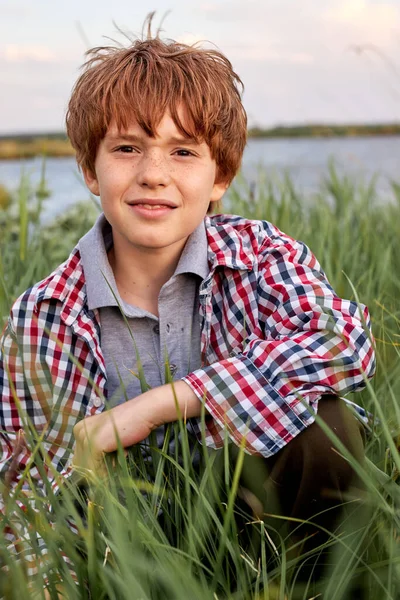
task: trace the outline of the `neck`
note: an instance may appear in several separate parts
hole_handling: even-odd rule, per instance
[[[158,298],[161,288],[172,276],[175,271],[185,244],[186,240],[177,246],[175,245],[168,248],[153,249],[136,247],[127,244],[122,240],[114,238],[114,244],[108,255],[109,260],[121,298],[128,303],[145,309],[154,314],[158,315]]]

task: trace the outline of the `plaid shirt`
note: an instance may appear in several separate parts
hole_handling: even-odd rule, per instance
[[[202,367],[183,378],[205,404],[207,412],[205,441],[211,447],[218,448],[222,446],[226,431],[235,444],[243,443],[246,451],[268,457],[283,447],[315,419],[307,407],[317,410],[318,400],[322,394],[332,393],[340,395],[361,389],[374,371],[374,356],[370,334],[364,330],[370,321],[366,308],[336,296],[315,258],[305,245],[292,239],[267,222],[251,221],[238,217],[219,215],[205,218],[208,243],[209,276],[201,283],[199,294]],[[69,461],[74,442],[72,429],[78,420],[102,411],[105,404],[98,399],[104,394],[107,376],[101,348],[101,334],[98,311],[89,311],[86,300],[85,281],[79,250],[75,248],[68,259],[47,278],[27,291],[15,302],[1,341],[0,368],[0,471],[4,474],[12,464],[12,478],[16,484],[29,460],[30,448],[20,440],[24,414],[28,416],[37,432],[43,435],[44,448],[55,470],[62,476],[70,472]],[[32,464],[30,471],[31,480],[41,483],[38,469]],[[199,421],[193,425],[199,434]],[[15,396],[19,399],[20,412],[15,401]]]

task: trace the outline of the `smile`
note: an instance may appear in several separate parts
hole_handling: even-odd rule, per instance
[[[172,212],[176,207],[171,205],[162,203],[162,204],[155,203],[141,202],[134,202],[136,203],[129,204],[129,208],[139,217],[148,220],[163,219],[172,213]]]
[[[174,207],[167,206],[164,204],[155,204],[155,205],[144,203],[139,203],[132,206],[134,206],[144,207],[144,208],[152,210],[157,209],[164,209],[166,208],[171,209]]]
[[[129,205],[133,207],[138,206],[144,207],[149,210],[156,209],[162,209],[167,208],[169,209],[176,208],[176,203],[168,199],[164,198],[151,198],[145,197],[147,198],[140,198],[134,199],[128,202]]]

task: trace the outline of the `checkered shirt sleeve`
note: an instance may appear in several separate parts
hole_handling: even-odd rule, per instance
[[[228,359],[211,353],[205,365],[184,378],[204,404],[209,417],[206,421],[206,444],[215,448],[221,447],[227,434],[237,445],[244,443],[245,451],[267,457],[277,452],[315,419],[308,407],[317,410],[319,397],[324,394],[341,395],[364,388],[366,378],[373,376],[375,366],[368,311],[364,306],[337,297],[312,253],[303,243],[293,240],[268,223],[263,222],[257,240],[248,235],[247,246],[252,248],[255,258],[251,274],[238,269],[216,280],[211,292],[210,326],[210,339],[215,347],[232,346]],[[222,237],[216,243],[216,249],[230,242]],[[200,438],[200,425],[197,421],[193,426]]]
[[[47,472],[49,484],[55,493],[58,487],[55,479],[68,477],[70,470],[62,468],[62,456],[67,450],[55,440],[46,439],[46,434],[52,415],[52,384],[38,362],[38,328],[29,319],[25,319],[26,310],[32,310],[28,291],[25,297],[27,301],[23,309],[19,310],[20,304],[16,302],[0,341],[0,475],[3,481],[3,493],[6,497],[18,487],[20,501],[16,501],[22,513],[15,511],[10,515],[0,497],[0,508],[5,526],[2,532],[9,543],[9,549],[24,558],[24,562],[28,575],[32,576],[37,573],[39,561],[45,566],[48,553],[42,539],[37,535],[37,550],[33,551],[30,540],[32,533],[28,532],[22,516],[27,507],[27,502],[34,510],[35,504],[33,486],[41,498],[48,496],[49,490],[44,487],[43,472]],[[47,460],[43,461],[32,451],[38,439],[42,439],[42,446],[48,453]],[[24,317],[18,328],[18,315]],[[58,478],[55,464],[59,469]]]
[[[26,520],[22,516],[28,506],[34,510],[38,500],[43,512],[43,499],[58,493],[60,485],[64,485],[73,473],[69,463],[73,442],[73,426],[82,415],[82,406],[76,399],[82,386],[78,369],[74,377],[67,377],[73,363],[68,362],[68,349],[80,359],[78,349],[70,344],[70,335],[66,335],[58,317],[59,303],[47,303],[42,311],[37,311],[36,302],[39,284],[26,292],[15,302],[0,341],[0,475],[5,496],[11,495],[18,489],[18,505],[21,510],[10,513],[0,496],[0,507],[6,527],[3,533],[10,544],[9,549],[24,557],[24,563],[30,576],[37,574],[39,562],[46,569],[48,553],[42,539],[38,535],[35,551],[30,541],[33,533],[25,529]],[[83,348],[82,363],[89,352]],[[39,440],[41,445],[41,453],[35,452]],[[67,352],[63,352],[57,344],[64,344]],[[51,524],[52,517],[49,511],[48,519]],[[46,333],[51,330],[54,338]],[[70,389],[71,379],[74,387]],[[72,520],[70,526],[74,529]]]

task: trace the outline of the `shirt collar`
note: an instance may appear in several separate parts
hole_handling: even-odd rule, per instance
[[[208,250],[206,230],[204,221],[202,221],[189,237],[186,243],[175,271],[174,276],[179,274],[190,273],[197,275],[203,279],[205,279],[209,273],[209,269],[207,256]]]
[[[108,237],[104,241],[103,230],[105,224],[109,225],[102,214],[92,229],[80,241],[64,264],[39,284],[36,302],[39,303],[46,299],[58,299],[63,305],[61,316],[66,325],[72,325],[77,318],[88,301],[88,296],[86,275],[92,257],[96,264],[107,257]],[[250,241],[259,230],[259,222],[253,222],[230,215],[212,215],[204,218],[207,241],[207,249],[208,263],[212,271],[219,266],[226,266],[236,269],[252,270],[255,259],[253,245]],[[116,301],[102,274],[99,285],[104,294],[116,306]],[[103,271],[109,281],[115,282],[112,271],[107,259],[103,266]],[[100,242],[99,251],[101,255],[95,256],[90,252],[91,242]],[[83,270],[83,259],[81,253],[81,245],[84,250],[86,267],[86,274]],[[253,227],[257,230],[250,237],[248,229]],[[242,232],[236,230],[239,224]],[[89,253],[85,252],[86,246]]]
[[[225,266],[237,270],[245,270],[249,271],[253,270],[256,259],[253,245],[256,239],[256,234],[260,227],[260,222],[252,221],[233,215],[224,215],[207,215],[205,218],[205,225],[207,237],[208,259],[212,271],[219,266]]]
[[[113,272],[109,263],[107,253],[112,245],[112,232],[111,228],[103,213],[98,218],[91,230],[79,241],[79,246],[85,278],[88,308],[92,310],[98,308],[122,304],[116,284]],[[207,238],[204,221],[202,221],[189,237],[186,243],[173,276],[191,273],[205,279],[209,272],[207,256]]]
[[[79,242],[79,250],[81,256],[86,286],[87,301],[89,309],[91,310],[108,306],[117,306],[118,304],[115,294],[117,293],[117,288],[113,272],[109,263],[107,253],[112,244],[112,235],[111,228],[103,213],[98,218],[94,225],[89,231]]]

